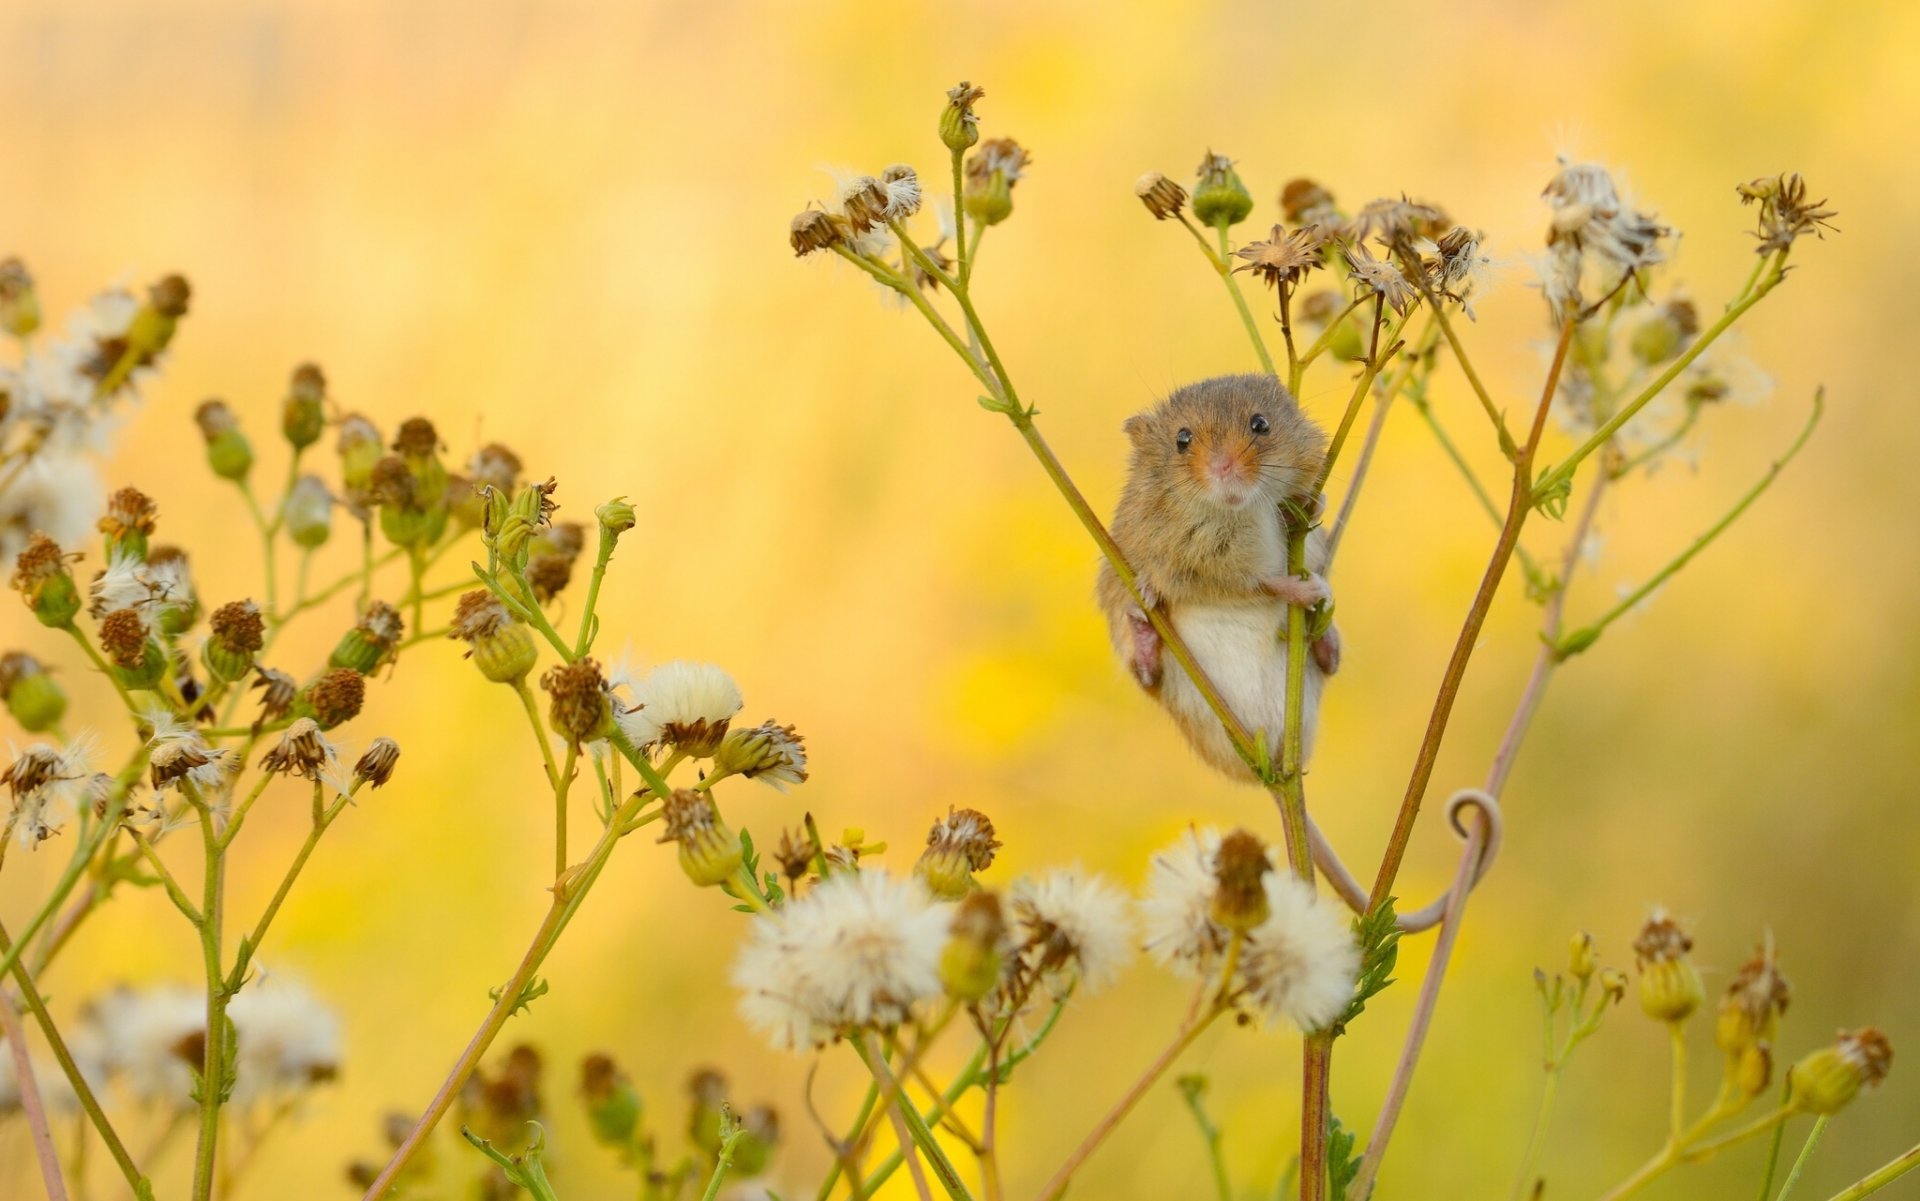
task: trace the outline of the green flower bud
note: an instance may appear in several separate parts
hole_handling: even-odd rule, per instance
[[[253,463],[253,455],[248,441],[239,429],[237,420],[227,405],[219,399],[208,399],[196,409],[195,418],[205,440],[209,466],[218,477],[234,481],[245,480]]]
[[[1684,299],[1675,299],[1663,305],[1639,324],[1632,333],[1629,344],[1632,353],[1643,365],[1652,366],[1668,361],[1687,346],[1700,331],[1697,313],[1692,303]]]
[[[467,642],[470,648],[468,654],[488,680],[507,684],[524,678],[537,662],[538,650],[531,631],[516,619],[498,597],[485,588],[462,594],[457,604],[449,635]]]
[[[349,490],[363,492],[371,487],[374,467],[384,455],[383,439],[377,427],[365,415],[349,414],[340,420],[337,449],[341,461],[342,481]]]
[[[697,789],[676,789],[666,800],[663,810],[665,830],[658,842],[677,842],[679,863],[683,872],[697,887],[713,887],[733,879],[743,865],[743,852],[739,839],[722,821],[709,795]]]
[[[642,1101],[625,1074],[618,1069],[611,1058],[603,1054],[587,1056],[582,1065],[581,1093],[587,1110],[591,1130],[596,1140],[608,1147],[627,1148],[633,1144],[643,1110]]]
[[[290,488],[282,508],[284,525],[295,544],[310,551],[325,544],[331,534],[331,516],[334,500],[325,483],[317,475],[301,475]]]
[[[1833,1045],[1811,1053],[1794,1064],[1789,1073],[1791,1103],[1801,1110],[1818,1115],[1832,1115],[1847,1106],[1864,1087],[1877,1086],[1889,1071],[1893,1052],[1889,1040],[1878,1028],[1868,1027],[1854,1032],[1842,1032]]]
[[[441,503],[445,497],[450,477],[438,454],[439,440],[437,432],[431,421],[423,417],[414,417],[403,423],[391,448],[407,465],[415,480],[415,501],[422,507],[432,507]]]
[[[55,628],[67,627],[82,607],[81,595],[67,565],[80,556],[65,554],[47,535],[35,533],[17,558],[12,582],[42,625]]]
[[[43,733],[57,726],[67,707],[65,692],[36,659],[23,652],[10,652],[0,657],[0,697],[15,720],[29,733]]]
[[[1729,1059],[1729,1078],[1740,1096],[1752,1098],[1765,1091],[1771,1081],[1773,1061],[1770,1045],[1761,1040],[1747,1046]]]
[[[149,301],[138,310],[129,325],[126,336],[128,347],[138,363],[150,362],[169,345],[177,327],[177,320],[187,312],[192,290],[184,277],[174,274],[163,277],[149,288]]]
[[[1641,972],[1639,995],[1643,1011],[1654,1020],[1670,1023],[1682,1021],[1697,1009],[1703,998],[1704,990],[1699,973],[1687,957],[1692,945],[1691,940],[1663,910],[1656,909],[1633,944]]]
[[[1598,968],[1598,961],[1591,933],[1581,932],[1572,937],[1569,953],[1569,974],[1576,980],[1584,982],[1591,978]]]
[[[1191,195],[1194,217],[1205,226],[1233,225],[1245,220],[1253,208],[1253,198],[1234,169],[1232,161],[1209,150],[1197,170],[1197,183]]]
[[[604,536],[615,537],[631,529],[637,524],[637,516],[633,506],[623,497],[606,502],[595,509],[595,513]]]
[[[149,541],[156,525],[157,507],[152,500],[137,488],[123,487],[109,498],[106,511],[97,524],[104,537],[109,559],[116,553],[144,561],[147,557]]]
[[[741,1177],[750,1178],[757,1176],[766,1170],[778,1140],[778,1116],[772,1108],[762,1105],[750,1109],[740,1120],[740,1133],[734,1144],[733,1168]]]
[[[42,320],[42,311],[32,276],[19,258],[10,257],[0,262],[0,328],[17,338],[25,338],[39,328]]]
[[[1011,184],[1004,171],[995,170],[976,187],[970,180],[964,200],[965,214],[983,225],[992,226],[1004,221],[1012,212]]]
[[[1000,981],[1006,961],[1006,928],[999,896],[990,892],[976,891],[966,895],[955,909],[950,938],[942,953],[939,966],[941,981],[949,996],[964,1003],[972,1003],[984,999]]]
[[[975,887],[973,874],[990,866],[1001,843],[996,839],[993,824],[985,814],[971,808],[951,810],[946,818],[936,821],[929,832],[926,848],[916,865],[915,871],[935,897],[952,900],[967,896]]]
[[[364,676],[372,675],[382,666],[394,658],[404,631],[404,622],[397,610],[385,602],[376,600],[371,603],[356,625],[345,634],[330,656],[329,665],[336,668],[348,668]]]
[[[1716,1046],[1730,1056],[1737,1056],[1757,1044],[1772,1043],[1777,1032],[1779,1018],[1785,1011],[1791,999],[1790,984],[1777,968],[1770,936],[1751,960],[1745,963],[1731,980],[1719,1006],[1715,1032]]]
[[[324,431],[327,384],[321,368],[315,364],[305,363],[295,369],[282,408],[282,428],[284,436],[297,452],[318,441]]]
[[[979,141],[978,120],[971,107],[985,95],[985,90],[963,81],[947,92],[948,103],[939,120],[939,135],[942,143],[954,153],[964,152]]]
[[[967,215],[983,225],[995,225],[1006,219],[1012,212],[1012,188],[1024,175],[1031,156],[1011,138],[996,138],[981,144],[967,160],[963,206]]]
[[[236,684],[251,672],[257,655],[264,645],[264,622],[258,606],[249,599],[228,603],[215,610],[210,619],[211,633],[201,652],[203,662],[214,679]]]
[[[688,1089],[692,1100],[688,1124],[688,1138],[693,1147],[711,1156],[717,1156],[722,1143],[722,1129],[726,1121],[726,1104],[727,1082],[721,1073],[711,1068],[700,1068],[689,1077]]]

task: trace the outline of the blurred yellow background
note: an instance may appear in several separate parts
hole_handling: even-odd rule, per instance
[[[1915,886],[1917,401],[1907,362],[1920,187],[1908,141],[1920,117],[1920,9],[1889,3],[1254,4],[375,4],[12,0],[0,13],[0,251],[27,258],[55,321],[103,282],[185,272],[193,311],[108,472],[159,499],[162,541],[184,541],[212,604],[258,587],[247,517],[205,470],[191,408],[212,394],[233,403],[276,479],[278,399],[295,362],[322,362],[337,398],[383,424],[430,412],[457,456],[497,438],[558,479],[566,518],[624,492],[644,516],[613,564],[603,647],[722,662],[743,683],[751,717],[798,722],[813,752],[814,780],[791,798],[743,785],[728,812],[768,838],[810,807],[828,830],[861,823],[906,867],[933,815],[961,803],[988,810],[1008,844],[989,880],[1075,859],[1137,886],[1148,854],[1190,821],[1278,828],[1268,799],[1204,769],[1112,663],[1091,597],[1094,551],[1019,444],[925,327],[828,256],[796,263],[784,243],[788,216],[832,187],[821,166],[943,165],[933,128],[946,86],[982,82],[986,131],[1018,135],[1037,159],[1011,221],[987,238],[976,292],[1002,352],[1062,458],[1103,511],[1121,482],[1123,418],[1183,381],[1253,365],[1227,302],[1179,231],[1150,221],[1129,190],[1147,168],[1185,178],[1208,146],[1236,157],[1268,223],[1283,180],[1311,173],[1350,205],[1403,188],[1486,230],[1507,269],[1466,335],[1494,389],[1517,409],[1539,380],[1540,313],[1524,261],[1545,226],[1537,195],[1561,150],[1615,164],[1683,238],[1673,274],[1712,313],[1752,263],[1736,181],[1793,168],[1833,202],[1843,234],[1801,247],[1789,283],[1750,318],[1744,346],[1778,384],[1765,406],[1710,414],[1699,471],[1668,470],[1606,503],[1604,557],[1580,579],[1573,613],[1595,613],[1710,522],[1792,437],[1819,382],[1831,415],[1804,456],[1731,536],[1558,679],[1509,791],[1506,855],[1476,899],[1381,1194],[1418,1199],[1505,1195],[1540,1083],[1533,966],[1559,967],[1570,932],[1590,928],[1613,963],[1655,901],[1691,922],[1714,990],[1770,927],[1796,986],[1783,1055],[1871,1021],[1902,1049],[1889,1083],[1838,1119],[1802,1193],[1824,1196],[1920,1134],[1920,902]],[[260,958],[329,995],[344,1011],[348,1068],[265,1153],[240,1196],[346,1196],[342,1164],[379,1150],[378,1115],[425,1102],[545,909],[547,799],[511,695],[483,684],[450,643],[410,654],[352,729],[402,742],[400,773],[330,834]],[[554,989],[502,1038],[545,1048],[556,1182],[566,1198],[624,1195],[570,1099],[580,1055],[606,1049],[626,1064],[670,1131],[688,1069],[709,1061],[784,1114],[783,1195],[808,1196],[827,1157],[800,1104],[807,1062],[768,1051],[736,1018],[725,974],[742,922],[711,895],[692,897],[665,849],[634,839],[546,968]],[[1396,413],[1334,581],[1348,647],[1308,786],[1313,812],[1369,875],[1493,532],[1409,409]],[[1178,1022],[1186,990],[1142,963],[1110,994],[1084,1000],[1006,1097],[1006,1153],[1013,1195],[1031,1194]],[[1664,1130],[1666,1039],[1628,1005],[1571,1067],[1544,1163],[1553,1197],[1593,1196],[1652,1152]],[[1217,1029],[1198,1046],[1241,1196],[1269,1197],[1296,1125],[1298,1040],[1279,1031]],[[162,895],[119,898],[45,982],[60,1012],[116,980],[193,979],[195,947]],[[1535,613],[1510,580],[1475,662],[1431,796],[1481,779],[1534,652]],[[1202,1144],[1166,1086],[1083,1174],[1081,1198],[1202,1196]],[[1430,940],[1410,938],[1396,986],[1338,1047],[1334,1107],[1351,1126],[1371,1128]],[[299,840],[305,807],[296,790],[243,842],[230,905],[255,913]],[[1662,1198],[1751,1196],[1758,1153],[1749,1148],[1648,1193]],[[1446,882],[1456,849],[1434,811],[1425,819],[1400,891],[1422,903]],[[8,604],[0,637],[60,662],[77,706],[109,703],[104,685]],[[23,914],[59,865],[62,845],[7,861],[0,913]],[[1498,463],[1456,372],[1441,370],[1436,403],[1491,477]],[[0,1196],[39,1195],[23,1130],[0,1129]],[[316,662],[349,619],[344,607],[309,616],[277,660]],[[856,1083],[841,1052],[815,1090],[827,1113],[845,1113]],[[1343,374],[1319,370],[1303,399],[1330,420]],[[343,528],[316,579],[355,561]],[[1696,1096],[1716,1067],[1700,1029]],[[1563,530],[1539,522],[1528,541],[1547,554]],[[185,1144],[157,1169],[178,1189]]]

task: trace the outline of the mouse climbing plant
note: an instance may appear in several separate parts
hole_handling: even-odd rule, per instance
[[[1302,1033],[1301,1119],[1293,1171],[1301,1201],[1363,1198],[1374,1193],[1474,885],[1490,867],[1501,837],[1501,797],[1522,744],[1559,665],[1594,648],[1617,622],[1727,531],[1798,453],[1820,419],[1825,398],[1815,395],[1803,428],[1753,486],[1646,583],[1589,619],[1568,617],[1576,565],[1598,526],[1600,498],[1686,454],[1695,429],[1722,416],[1735,383],[1721,337],[1785,281],[1795,249],[1830,230],[1834,214],[1791,172],[1740,184],[1737,197],[1757,217],[1755,267],[1742,285],[1709,315],[1662,278],[1672,231],[1625,195],[1604,167],[1564,161],[1543,192],[1549,222],[1537,280],[1553,350],[1537,393],[1498,398],[1476,369],[1461,326],[1491,276],[1486,235],[1407,195],[1348,208],[1314,180],[1288,182],[1266,237],[1236,237],[1258,206],[1231,159],[1208,150],[1189,189],[1159,171],[1142,176],[1134,191],[1153,219],[1182,229],[1224,289],[1267,390],[1222,379],[1192,386],[1127,426],[1137,451],[1120,517],[1132,528],[1164,520],[1169,544],[1215,520],[1178,499],[1198,488],[1188,476],[1242,474],[1260,503],[1280,508],[1288,604],[1266,611],[1283,653],[1251,668],[1257,648],[1222,651],[1194,614],[1206,596],[1170,596],[1153,579],[1167,561],[1149,536],[1115,539],[1049,446],[976,304],[972,287],[982,239],[1011,218],[1031,158],[1011,137],[982,138],[976,108],[985,90],[964,82],[951,90],[937,126],[946,154],[935,189],[909,164],[843,181],[831,201],[794,217],[789,239],[796,256],[834,255],[906,301],[980,386],[979,405],[1010,423],[1104,557],[1102,595],[1131,675],[1152,692],[1170,672],[1204,704],[1236,757],[1206,756],[1274,795],[1285,864],[1252,861],[1283,881],[1265,905],[1248,905],[1246,834],[1200,836],[1156,858],[1147,943],[1164,962],[1199,972],[1203,989],[1172,1041],[1039,1191],[1044,1200],[1064,1194],[1078,1169],[1210,1020],[1237,1009],[1257,1010],[1260,990],[1241,979],[1246,955],[1290,923],[1293,939],[1311,941],[1331,903],[1352,909],[1343,957],[1320,956],[1344,1004],[1280,1010]],[[1326,572],[1355,512],[1381,432],[1395,409],[1416,411],[1497,531],[1480,583],[1469,601],[1387,842],[1369,883],[1357,877],[1311,823],[1305,789],[1311,646],[1330,629],[1331,605],[1306,586]],[[1666,1148],[1609,1196],[1626,1196],[1655,1175],[1770,1131],[1815,1114],[1809,1152],[1831,1113],[1884,1074],[1891,1055],[1881,1034],[1868,1027],[1776,1074],[1771,1057],[1785,990],[1770,943],[1753,971],[1782,981],[1777,992],[1744,974],[1721,1004],[1717,1041],[1729,1065],[1721,1097],[1695,1119],[1684,1106],[1685,1021],[1701,1004],[1684,934],[1659,914],[1635,943],[1643,1010],[1670,1028],[1675,1052],[1674,1125]],[[1464,847],[1453,887],[1431,906],[1401,912],[1394,888],[1491,603],[1511,573],[1541,610],[1539,654],[1482,785],[1456,790],[1446,812]],[[1369,1129],[1333,1118],[1327,1102],[1335,1039],[1351,1033],[1368,997],[1388,986],[1400,938],[1432,929],[1437,939],[1385,1103]],[[1532,1192],[1558,1066],[1628,991],[1624,974],[1597,966],[1589,942],[1578,942],[1570,973],[1542,984],[1543,1006],[1572,1033],[1548,1048],[1548,1089],[1515,1196]],[[1260,492],[1263,424],[1293,413],[1303,380],[1315,369],[1349,372],[1342,405],[1321,417],[1332,431],[1313,470],[1272,497]],[[1450,364],[1509,468],[1507,480],[1483,481],[1448,428],[1431,387]],[[1772,1083],[1783,1087],[1780,1105],[1741,1126],[1739,1119]],[[1221,1134],[1198,1110],[1224,1201],[1231,1195],[1217,1157]],[[1252,596],[1259,576],[1238,559],[1218,568]],[[929,241],[910,225],[926,206],[938,211],[939,236]],[[1321,493],[1339,463],[1351,481],[1334,506]],[[1862,1197],[1903,1169],[1899,1160],[1846,1195]],[[1273,320],[1259,318],[1240,277],[1258,284]],[[1194,546],[1178,544],[1183,580],[1196,578]],[[1210,470],[1191,456],[1210,438],[1221,447]],[[1537,528],[1557,524],[1559,550],[1543,550]],[[1149,504],[1135,491],[1143,473],[1158,470]],[[1565,452],[1547,434],[1556,423],[1572,437]],[[1283,714],[1281,730],[1255,728],[1266,713]],[[988,1195],[999,1195],[990,1161],[983,1169]],[[1328,711],[1338,710],[1338,683],[1327,683]],[[1219,680],[1263,672],[1265,683]]]

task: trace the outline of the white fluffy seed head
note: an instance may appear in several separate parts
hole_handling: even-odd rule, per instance
[[[1076,985],[1090,992],[1100,990],[1115,979],[1130,959],[1132,934],[1127,897],[1101,877],[1072,868],[1052,870],[1040,876],[1015,881],[1008,894],[1015,935],[1026,965],[1057,993]]]
[[[1339,901],[1318,894],[1311,885],[1278,871],[1264,877],[1271,912],[1267,921],[1247,935],[1238,971],[1250,1001],[1273,1020],[1284,1018],[1306,1033],[1323,1029],[1341,1017],[1351,999],[1360,964],[1360,950],[1353,937],[1351,919]]]

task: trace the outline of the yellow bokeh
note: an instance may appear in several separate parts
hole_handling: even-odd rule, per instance
[[[277,404],[294,363],[320,361],[339,400],[383,425],[430,412],[456,456],[496,439],[557,480],[565,518],[624,493],[642,516],[607,581],[604,649],[722,662],[745,688],[749,718],[797,722],[810,741],[814,779],[794,795],[734,788],[728,815],[768,840],[810,808],[829,832],[861,824],[902,867],[949,804],[988,810],[1008,844],[990,879],[1073,860],[1137,886],[1149,852],[1191,821],[1278,831],[1269,799],[1203,768],[1111,660],[1091,594],[1095,552],[1020,444],[919,320],[828,255],[793,261],[785,222],[832,186],[823,165],[944,164],[933,126],[946,86],[980,81],[987,130],[1018,135],[1036,156],[1013,219],[986,238],[975,294],[1059,457],[1103,512],[1121,484],[1124,418],[1180,382],[1253,365],[1234,315],[1183,233],[1142,213],[1130,185],[1147,168],[1183,178],[1208,146],[1234,156],[1269,222],[1283,180],[1310,173],[1351,203],[1405,189],[1488,231],[1501,278],[1465,334],[1495,394],[1518,412],[1538,387],[1543,329],[1526,259],[1545,225],[1537,194],[1561,151],[1610,162],[1683,237],[1671,275],[1712,315],[1753,261],[1736,181],[1796,169],[1838,210],[1841,234],[1802,246],[1789,281],[1746,322],[1742,347],[1775,382],[1767,403],[1711,414],[1697,470],[1669,469],[1606,502],[1604,553],[1577,581],[1575,616],[1598,613],[1716,518],[1791,439],[1822,382],[1830,415],[1808,450],[1730,535],[1557,679],[1508,792],[1505,855],[1474,901],[1380,1195],[1423,1199],[1505,1195],[1540,1082],[1533,966],[1559,967],[1570,932],[1589,928],[1613,964],[1654,902],[1691,922],[1711,996],[1769,928],[1796,986],[1780,1060],[1868,1022],[1920,1044],[1915,622],[1919,423],[1907,355],[1920,188],[1909,141],[1920,116],[1920,8],[1889,3],[1368,4],[394,3],[13,0],[0,13],[0,251],[25,257],[56,316],[107,281],[186,272],[195,297],[168,366],[124,429],[108,476],[146,488],[214,603],[257,589],[258,555],[246,511],[205,472],[192,406],[225,396],[278,478]],[[344,1013],[347,1068],[247,1170],[235,1198],[348,1196],[343,1164],[380,1151],[379,1115],[426,1101],[547,907],[549,800],[516,703],[443,644],[408,653],[351,732],[400,740],[400,772],[330,833],[260,956],[267,970],[308,980]],[[596,1049],[621,1059],[670,1133],[688,1071],[709,1062],[784,1114],[781,1195],[809,1197],[829,1156],[801,1101],[809,1063],[768,1049],[736,1017],[726,972],[742,919],[680,878],[668,849],[632,839],[542,973],[553,987],[502,1039],[544,1049],[556,1182],[565,1198],[630,1195],[574,1105],[575,1064]],[[1410,411],[1390,422],[1334,582],[1348,646],[1307,784],[1312,810],[1351,861],[1371,871],[1494,531]],[[1050,1048],[1015,1077],[1001,1116],[1010,1194],[1030,1196],[1177,1025],[1186,993],[1143,962],[1111,994],[1076,1000]],[[1544,1160],[1552,1197],[1594,1196],[1652,1152],[1665,1132],[1665,1035],[1626,1006],[1570,1068]],[[1210,1031],[1186,1065],[1209,1075],[1238,1196],[1270,1197],[1297,1125],[1299,1040],[1253,1027]],[[60,1014],[114,981],[193,980],[198,948],[162,895],[119,896],[44,983]],[[1537,615],[1510,580],[1473,662],[1432,794],[1480,781],[1532,659]],[[1080,1177],[1083,1198],[1209,1196],[1199,1135],[1164,1085]],[[1914,1141],[1920,1074],[1897,1066],[1887,1085],[1836,1120],[1800,1194],[1822,1197]],[[1338,1046],[1334,1109],[1364,1133],[1378,1108],[1430,942],[1410,937],[1394,986]],[[256,913],[303,835],[304,799],[271,795],[233,870],[231,910]],[[0,609],[0,642],[42,650],[82,706],[109,713],[112,693],[10,603]],[[1653,1198],[1750,1197],[1759,1170],[1751,1148],[1648,1192]],[[1433,805],[1399,886],[1417,904],[1446,886],[1456,851]],[[1470,394],[1443,369],[1434,404],[1490,479],[1500,467]],[[62,844],[6,860],[0,915],[26,913],[64,861]],[[305,669],[351,620],[345,596],[292,631],[275,656]],[[0,1197],[39,1195],[24,1129],[0,1123]],[[842,1052],[814,1084],[823,1113],[849,1112],[858,1070]],[[1321,421],[1336,416],[1344,374],[1317,370],[1302,399]],[[185,1140],[158,1163],[164,1197],[184,1191]],[[343,530],[314,568],[328,580],[357,561]],[[119,1196],[111,1165],[95,1154],[93,1196]],[[1718,1079],[1700,1031],[1695,1096]],[[1549,554],[1562,528],[1539,522],[1528,542]],[[159,1124],[130,1117],[137,1150]]]

